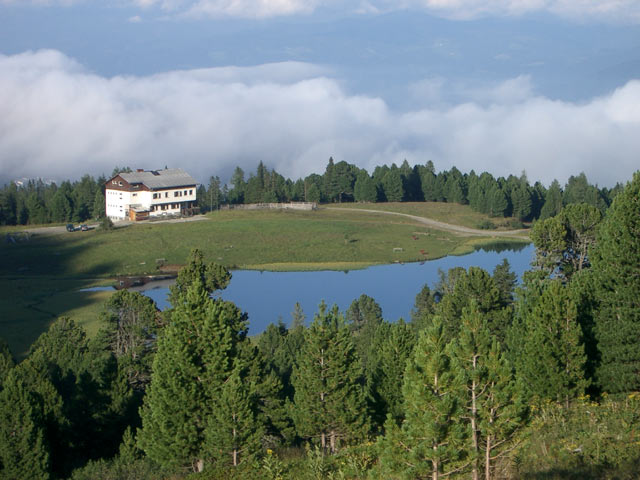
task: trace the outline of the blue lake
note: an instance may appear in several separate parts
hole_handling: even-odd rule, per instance
[[[276,323],[280,317],[286,325],[291,322],[291,314],[297,301],[302,306],[307,322],[311,321],[323,299],[329,306],[336,304],[344,312],[353,300],[364,294],[374,298],[382,308],[384,318],[390,322],[402,318],[409,320],[416,296],[425,284],[432,286],[439,280],[438,271],[458,267],[478,266],[490,272],[505,258],[509,261],[511,268],[520,279],[525,270],[529,270],[535,248],[531,244],[517,250],[507,250],[499,252],[479,250],[465,256],[450,256],[426,262],[378,266],[345,272],[326,271],[312,272],[288,272],[234,271],[230,285],[222,293],[222,298],[232,301],[249,315],[249,334],[254,335],[260,333],[271,323]],[[168,282],[160,282],[136,289],[151,297],[162,310],[167,307]]]

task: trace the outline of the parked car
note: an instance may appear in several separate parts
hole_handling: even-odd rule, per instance
[[[89,228],[86,224],[82,224],[81,227],[81,231],[88,231],[89,229]]]
[[[71,232],[75,231],[75,228],[73,224],[67,224],[66,226],[66,230],[69,232]]]

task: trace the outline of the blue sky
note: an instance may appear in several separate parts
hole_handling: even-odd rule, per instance
[[[584,171],[591,180],[605,186],[627,180],[640,164],[640,1],[621,0],[369,0],[37,0],[0,0],[0,163],[2,180],[21,177],[76,178],[83,173],[109,173],[115,165],[137,168],[183,167],[202,180],[213,174],[226,179],[236,164],[251,172],[260,160],[287,176],[296,177],[323,170],[329,156],[368,168],[405,159],[412,164],[433,160],[437,169],[487,170],[499,176],[526,171],[530,180],[548,182]]]

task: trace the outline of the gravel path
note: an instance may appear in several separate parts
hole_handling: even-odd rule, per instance
[[[14,234],[27,233],[34,235],[54,235],[67,233],[66,225],[62,225],[60,226],[53,226],[43,227],[27,228],[18,232],[9,233],[10,235]],[[193,215],[195,216],[181,218],[161,220],[145,222],[154,224],[161,223],[178,223],[196,221],[207,220],[207,217],[203,215]],[[114,223],[115,228],[123,227],[135,223],[137,223],[126,220]],[[97,222],[92,224],[87,224],[90,230],[96,229],[100,226]],[[82,233],[79,229],[74,232],[67,232],[70,233],[81,234]],[[77,229],[80,226],[74,223],[74,225]]]
[[[433,228],[459,234],[475,236],[492,237],[509,237],[525,239],[529,239],[526,229],[503,231],[475,229],[457,225],[450,224],[423,217],[407,214],[395,212],[367,209],[346,208],[324,207],[331,210],[343,210],[393,215],[406,217]]]

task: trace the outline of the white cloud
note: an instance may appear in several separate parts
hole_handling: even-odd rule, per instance
[[[429,90],[435,102],[406,113],[393,112],[382,99],[348,94],[325,68],[301,63],[284,63],[245,68],[233,67],[170,72],[146,77],[102,77],[92,74],[70,58],[54,50],[0,57],[0,169],[6,178],[33,177],[76,178],[84,173],[109,173],[115,165],[148,168],[180,165],[199,178],[228,175],[237,164],[252,172],[260,161],[292,178],[323,171],[329,156],[372,170],[377,164],[396,162],[424,163],[431,158],[439,169],[486,170],[498,175],[518,174],[525,169],[531,180],[551,181],[584,171],[592,181],[607,185],[628,179],[638,166],[637,153],[640,149],[640,81],[630,82],[610,94],[579,104],[551,100],[534,94],[528,78],[521,77],[484,89],[468,90],[475,98],[452,106],[437,100],[437,88]]]

